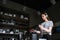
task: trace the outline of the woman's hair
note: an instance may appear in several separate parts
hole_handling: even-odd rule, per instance
[[[45,11],[41,13],[41,15],[44,14],[47,18],[49,21],[50,19],[47,13]]]

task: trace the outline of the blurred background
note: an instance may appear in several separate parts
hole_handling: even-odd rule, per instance
[[[46,11],[51,19],[51,21],[52,19],[54,23],[53,32],[52,30],[53,35],[52,36],[53,40],[60,40],[60,36],[59,38],[60,34],[60,14],[59,16],[60,12],[60,0],[0,0],[0,40],[34,40],[36,39],[30,38],[34,36],[31,36],[29,31],[31,28],[35,28],[36,30],[36,26],[42,22],[41,17],[40,16],[41,12]],[[36,37],[37,39],[35,40],[39,39]],[[38,29],[38,28],[37,27],[37,29]],[[4,37],[4,35],[5,35],[5,36]],[[1,38],[1,36],[2,36],[2,37]]]

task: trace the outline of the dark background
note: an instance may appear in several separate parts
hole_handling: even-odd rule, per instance
[[[52,5],[50,1],[51,0],[11,0],[11,1],[24,5],[37,10],[45,10]],[[60,0],[55,0],[58,1]]]

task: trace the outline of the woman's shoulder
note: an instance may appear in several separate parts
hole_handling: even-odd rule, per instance
[[[49,20],[49,22],[54,22],[51,20]]]
[[[53,24],[53,21],[49,21],[50,24]]]
[[[45,22],[40,23],[43,24],[45,24]]]

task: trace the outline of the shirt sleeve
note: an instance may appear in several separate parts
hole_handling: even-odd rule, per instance
[[[52,27],[53,27],[53,23],[54,22],[50,21],[49,26]]]
[[[42,26],[44,26],[44,23],[41,23]]]

